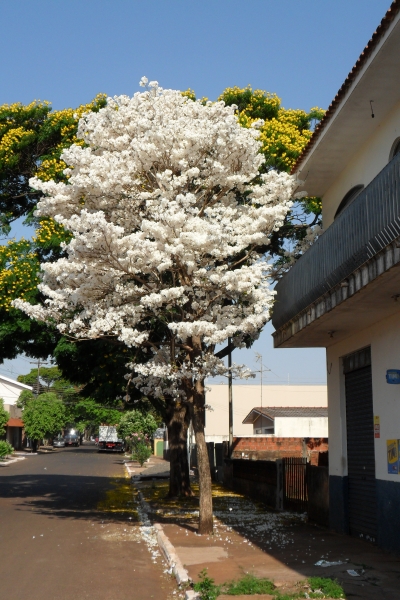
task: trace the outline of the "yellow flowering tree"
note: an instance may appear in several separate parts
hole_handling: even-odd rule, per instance
[[[0,246],[0,359],[11,358],[22,352],[38,357],[46,357],[53,352],[58,338],[39,324],[29,320],[11,306],[11,300],[23,296],[27,301],[38,302],[37,290],[39,263],[47,259],[53,259],[61,253],[61,241],[68,241],[69,233],[51,219],[34,220],[32,213],[41,194],[29,187],[29,179],[34,175],[45,181],[52,179],[60,181],[66,178],[64,174],[65,164],[60,158],[63,150],[74,143],[83,144],[76,136],[79,118],[86,112],[99,110],[106,103],[106,96],[100,93],[91,103],[53,112],[49,102],[35,101],[27,105],[19,103],[0,105],[0,233],[7,234],[13,221],[22,218],[36,226],[36,233],[32,240],[9,241]]]
[[[313,126],[323,117],[325,110],[315,107],[308,112],[300,109],[286,109],[281,106],[281,99],[275,94],[256,89],[247,86],[246,88],[233,87],[225,89],[218,99],[223,101],[228,105],[236,105],[238,118],[242,126],[249,127],[261,118],[264,122],[259,129],[262,144],[261,151],[264,155],[266,160],[264,169],[273,169],[290,172],[295,163],[313,134]],[[287,215],[283,227],[273,235],[271,240],[272,251],[276,256],[277,274],[288,261],[286,254],[287,247],[293,247],[305,237],[309,228],[321,224],[321,202],[319,198],[313,197],[306,197],[295,203],[291,212]],[[194,97],[194,92],[188,90],[192,93],[190,97]]]
[[[105,105],[106,99],[105,94],[99,94],[92,102],[74,109],[70,108],[53,112],[49,102],[34,101],[27,105],[19,103],[0,105],[0,227],[8,233],[10,223],[21,217],[27,217],[38,201],[39,193],[30,188],[29,179],[33,176],[37,176],[44,180],[54,179],[59,180],[65,179],[63,172],[65,165],[60,158],[62,151],[73,143],[83,144],[76,136],[78,119],[85,112],[98,110]]]

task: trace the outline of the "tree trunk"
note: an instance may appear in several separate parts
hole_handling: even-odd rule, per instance
[[[213,530],[212,490],[210,466],[204,431],[205,417],[205,397],[204,382],[201,380],[196,380],[193,398],[193,412],[192,419],[195,436],[197,455],[200,494],[199,513],[199,534],[210,534]]]
[[[187,451],[187,434],[190,421],[190,416],[187,404],[171,399],[167,405],[167,421],[168,437],[170,457],[170,483],[168,497],[192,496],[192,492],[190,484],[189,471],[189,467]]]

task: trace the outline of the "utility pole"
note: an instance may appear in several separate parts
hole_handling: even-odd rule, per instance
[[[256,352],[255,354],[256,356],[256,362],[260,362],[260,393],[261,409],[263,406],[263,372],[264,368],[267,371],[271,371],[268,367],[264,366],[262,360],[262,356],[261,354]],[[263,422],[263,417],[262,420]]]
[[[36,360],[38,361],[29,361],[31,365],[32,364],[37,364],[37,381],[36,396],[40,395],[39,394],[40,388],[40,380],[39,382],[40,374],[40,366],[47,365],[49,364],[43,361],[42,362],[40,358]]]
[[[232,378],[232,373],[231,369],[232,365],[232,345],[231,338],[228,338],[228,347],[229,351],[228,356],[228,366],[229,370],[228,379],[228,388],[229,410],[229,457],[231,456],[233,440],[233,401]]]

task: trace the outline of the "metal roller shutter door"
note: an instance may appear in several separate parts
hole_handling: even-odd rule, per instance
[[[346,401],[347,441],[349,512],[349,526],[350,534],[355,535],[374,542],[376,541],[377,527],[376,513],[377,509],[376,494],[375,465],[372,389],[371,365],[345,374]]]

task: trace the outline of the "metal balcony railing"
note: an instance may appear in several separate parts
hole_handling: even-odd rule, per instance
[[[274,327],[278,329],[348,276],[400,235],[400,154],[398,154],[374,179],[339,215],[332,224],[298,261],[278,283],[276,287],[277,294],[272,319]]]

